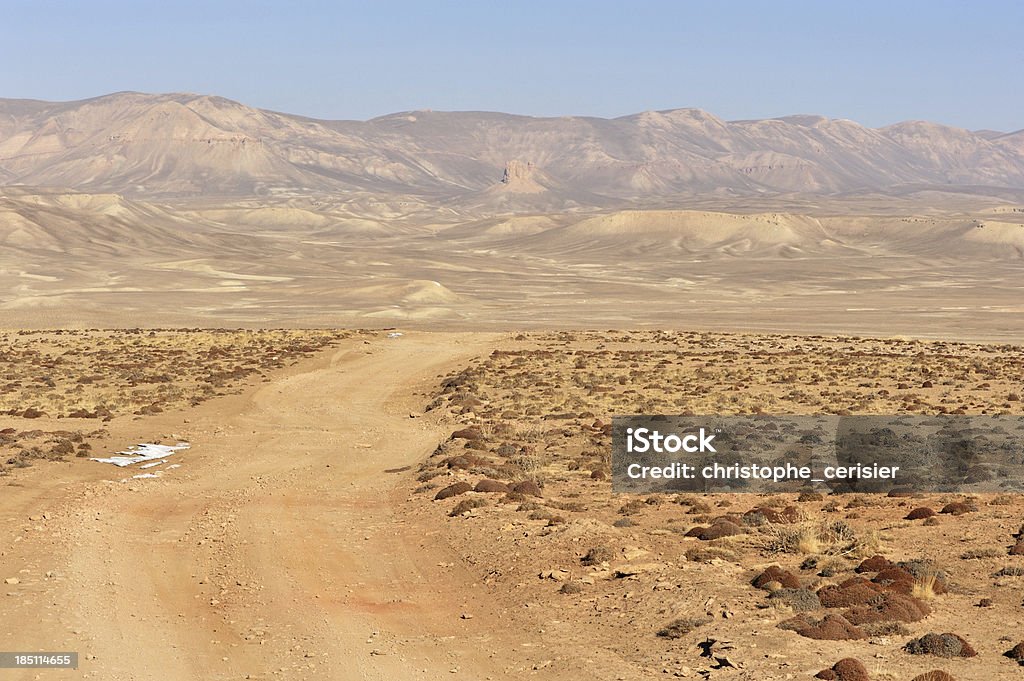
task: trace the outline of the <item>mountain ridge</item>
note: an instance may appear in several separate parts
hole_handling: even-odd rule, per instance
[[[727,121],[701,109],[687,108],[640,112],[614,118],[580,116],[540,117],[494,112],[403,111],[362,121],[325,120],[255,108],[218,96],[187,93],[149,94],[129,91],[69,102],[0,98],[0,186],[29,185],[140,196],[247,196],[352,192],[475,200],[480,192],[500,186],[505,167],[512,161],[530,164],[538,177],[550,178],[529,194],[546,193],[545,206],[577,204],[581,195],[596,206],[704,194],[740,197],[796,193],[814,196],[977,187],[1024,193],[1024,132],[973,131],[926,121],[907,121],[872,129],[850,120],[803,114],[766,119]]]

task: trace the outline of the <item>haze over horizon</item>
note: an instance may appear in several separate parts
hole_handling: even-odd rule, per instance
[[[647,111],[698,107],[729,121],[809,114],[852,120],[874,128],[909,120],[927,120],[965,129],[1011,132],[1024,128],[1024,91],[1013,86],[1024,64],[1024,48],[1014,34],[1024,22],[1024,6],[1004,0],[966,5],[951,2],[847,4],[792,2],[783,5],[644,2],[626,8],[617,3],[519,3],[497,7],[409,3],[306,3],[301,10],[264,3],[181,3],[173,7],[110,0],[82,6],[43,2],[9,2],[0,35],[0,59],[20,67],[0,72],[0,97],[71,101],[119,91],[190,92],[223,96],[256,107],[328,120],[364,120],[404,110],[496,111],[535,116],[590,116],[612,118]]]

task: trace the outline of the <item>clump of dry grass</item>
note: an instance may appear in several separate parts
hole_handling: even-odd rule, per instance
[[[781,525],[769,524],[766,529],[767,539],[764,549],[770,553],[788,553],[812,555],[846,553],[856,548],[857,535],[848,524],[840,520],[806,520],[792,525]]]
[[[974,560],[1001,557],[1004,553],[1004,551],[989,546],[988,548],[972,549],[961,554],[961,559],[966,560]]]
[[[913,584],[910,596],[926,601],[936,598],[936,586],[939,576],[937,572],[933,570],[926,570],[916,577]]]
[[[698,628],[712,622],[711,618],[706,616],[700,617],[689,617],[681,618],[671,621],[658,631],[656,635],[663,638],[674,640],[682,637]]]

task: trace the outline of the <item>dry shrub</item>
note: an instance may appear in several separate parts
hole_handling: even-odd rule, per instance
[[[769,594],[769,600],[776,604],[788,606],[795,612],[806,612],[820,609],[822,605],[817,595],[813,591],[806,589],[780,588],[773,591]]]
[[[434,500],[442,500],[463,494],[472,490],[474,488],[468,482],[460,481],[446,487],[441,490],[435,495]]]
[[[855,569],[856,573],[872,572],[876,573],[894,566],[894,563],[881,555],[877,554],[869,558],[863,560]]]
[[[759,589],[763,589],[770,583],[775,582],[786,588],[797,589],[801,588],[800,580],[798,576],[784,569],[777,565],[771,565],[751,580],[751,585]]]
[[[1024,576],[1024,567],[1016,566],[1007,566],[1002,568],[992,575],[994,578],[1003,577],[1020,577]]]
[[[966,502],[953,502],[946,505],[941,509],[940,513],[955,515],[960,515],[976,511],[977,509],[974,505]]]
[[[658,631],[656,635],[663,638],[674,640],[682,637],[696,629],[709,623],[712,621],[710,617],[704,616],[702,617],[689,617],[676,619],[666,625]]]
[[[860,625],[871,637],[894,636],[907,636],[911,634],[910,629],[900,622],[891,621],[887,622],[879,622]]]
[[[473,491],[484,493],[506,493],[510,491],[510,489],[508,485],[499,481],[487,478],[479,480]]]
[[[945,592],[946,588],[938,573],[931,571],[919,574],[914,580],[910,593],[912,597],[927,601],[935,598],[935,596]]]
[[[449,513],[449,517],[457,517],[471,510],[487,506],[487,502],[480,497],[462,499]]]
[[[855,658],[844,658],[836,663],[830,668],[822,671],[814,676],[818,679],[837,681],[871,681],[865,665]]]
[[[817,593],[822,604],[829,608],[841,608],[865,605],[877,596],[883,589],[879,586],[859,577],[852,577],[837,585],[829,585],[821,588]]]
[[[604,546],[593,547],[579,560],[583,566],[591,566],[598,565],[602,563],[610,561],[614,556],[612,550]]]
[[[957,681],[953,676],[946,672],[941,670],[933,670],[917,676],[911,681]]]
[[[911,623],[919,621],[931,613],[931,609],[924,601],[914,597],[892,592],[884,592],[877,595],[865,605],[856,606],[849,609],[844,613],[848,621],[857,625],[878,622],[889,622],[894,621]]]
[[[817,640],[853,640],[866,639],[867,635],[864,630],[856,626],[840,615],[831,613],[819,620],[814,619],[806,615],[800,615],[777,625],[782,629],[791,630],[802,636]]]
[[[558,592],[565,595],[573,595],[582,593],[583,590],[581,585],[575,582],[565,582],[561,587]]]
[[[709,563],[715,560],[723,560],[731,562],[736,562],[739,558],[737,551],[725,545],[720,543],[715,544],[695,546],[687,550],[684,555],[687,560],[692,562]]]
[[[710,541],[736,535],[743,534],[744,530],[741,526],[727,519],[719,518],[710,525],[705,527],[699,526],[691,529],[685,536],[694,537],[702,541]]]
[[[951,633],[938,634],[934,633],[929,633],[920,638],[912,640],[903,647],[910,654],[918,655],[927,654],[946,658],[963,657],[973,657],[978,654],[961,636]]]
[[[768,525],[768,537],[765,548],[768,552],[779,553],[816,554],[828,553],[832,554],[856,549],[856,535],[847,523],[840,521],[806,521],[798,524],[786,526]]]

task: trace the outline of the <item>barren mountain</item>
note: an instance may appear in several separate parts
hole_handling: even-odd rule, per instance
[[[728,122],[696,109],[649,112],[613,119],[582,117],[537,118],[496,113],[417,111],[390,115],[367,121],[323,121],[252,108],[223,98],[182,94],[119,93],[77,102],[59,103],[0,99],[0,184],[60,187],[137,196],[232,196],[369,191],[379,195],[416,196],[493,210],[569,208],[621,204],[625,201],[713,195],[723,198],[789,194],[816,195],[881,192],[900,194],[929,188],[1016,196],[1024,191],[1024,133],[973,132],[926,122],[908,122],[873,130],[850,121],[811,116]]]

